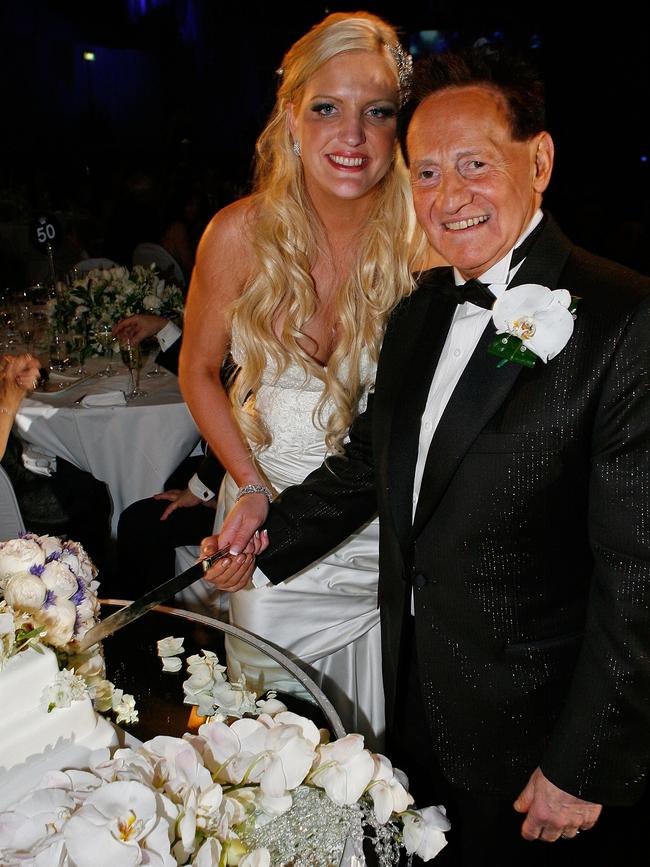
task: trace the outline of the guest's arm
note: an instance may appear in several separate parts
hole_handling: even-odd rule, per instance
[[[23,397],[35,388],[39,378],[39,361],[28,353],[17,356],[4,355],[0,360],[0,458],[4,453],[18,408]]]
[[[161,500],[167,500],[170,504],[163,513],[160,520],[164,521],[178,508],[189,508],[200,505],[204,505],[210,508],[216,508],[216,496],[224,473],[223,468],[209,449],[197,471],[188,482],[188,486],[185,490],[172,489],[154,495],[154,499]]]

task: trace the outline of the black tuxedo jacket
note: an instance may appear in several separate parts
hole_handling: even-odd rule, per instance
[[[354,424],[345,456],[330,459],[300,486],[286,490],[273,505],[268,527],[272,546],[260,559],[259,565],[272,581],[283,580],[336,544],[377,509],[380,516],[380,595],[387,720],[390,729],[401,673],[399,663],[404,630],[414,628],[422,687],[432,738],[444,773],[454,783],[469,790],[517,795],[537,765],[560,788],[594,802],[625,805],[640,798],[650,760],[650,280],[572,246],[550,219],[513,281],[563,288],[580,297],[574,331],[566,347],[547,365],[538,360],[532,370],[511,362],[500,368],[486,349],[495,332],[490,321],[441,419],[429,451],[415,518],[411,521],[413,485],[421,414],[456,305],[437,289],[448,268],[425,273],[420,288],[395,311],[387,330],[378,368],[374,398]],[[409,614],[411,591],[415,599],[415,623]]]

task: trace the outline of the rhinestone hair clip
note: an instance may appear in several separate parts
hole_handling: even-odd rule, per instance
[[[404,105],[410,95],[412,84],[412,80],[413,60],[411,55],[406,53],[398,41],[393,43],[384,43],[394,59],[398,72],[398,78],[400,102],[400,107]]]

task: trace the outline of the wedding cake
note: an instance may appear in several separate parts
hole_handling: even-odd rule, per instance
[[[98,619],[96,569],[80,545],[50,537],[27,534],[0,544],[0,704],[0,811],[36,785],[45,772],[70,767],[84,768],[92,750],[118,744],[120,731],[96,711],[112,710],[117,712],[117,722],[137,719],[132,699],[105,679],[105,667],[101,648],[96,645],[80,655],[76,650],[76,643]]]
[[[56,682],[59,671],[55,654],[47,647],[31,647],[11,658],[0,674],[0,707],[2,711],[0,718],[0,773],[24,762],[31,757],[64,744],[79,743],[100,747],[116,742],[115,730],[109,722],[95,712],[91,700],[87,694],[72,701],[68,707],[54,707],[49,712],[44,697]]]

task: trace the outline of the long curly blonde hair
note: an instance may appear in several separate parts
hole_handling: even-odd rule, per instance
[[[411,197],[407,172],[396,144],[392,166],[376,187],[376,195],[351,268],[336,292],[337,345],[325,369],[308,355],[299,343],[305,325],[317,310],[318,299],[311,274],[323,230],[305,188],[301,161],[294,155],[287,117],[288,103],[300,103],[307,80],[326,62],[342,52],[358,50],[383,53],[400,79],[394,48],[398,43],[394,28],[370,13],[361,12],[352,14],[336,13],[328,16],[293,45],[283,59],[280,84],[274,110],[256,145],[256,179],[250,229],[259,269],[231,310],[244,363],[230,392],[236,417],[255,452],[271,443],[271,433],[254,407],[254,397],[269,359],[278,377],[292,361],[324,382],[323,393],[315,411],[314,423],[324,429],[327,451],[340,452],[343,439],[358,409],[359,400],[369,384],[363,381],[362,366],[364,351],[376,363],[388,313],[414,288],[407,255],[413,224]]]

